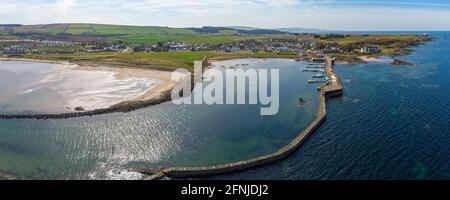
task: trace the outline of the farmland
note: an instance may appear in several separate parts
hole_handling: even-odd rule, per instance
[[[117,42],[123,42],[127,44],[155,44],[159,42],[173,41],[194,44],[202,44],[215,45],[224,44],[246,40],[255,39],[257,40],[269,37],[292,37],[290,35],[267,32],[271,34],[253,34],[241,33],[237,30],[226,28],[206,27],[208,28],[174,28],[166,27],[144,26],[113,25],[99,24],[75,23],[71,24],[60,24],[38,25],[20,25],[8,27],[2,27],[0,24],[0,30],[10,30],[9,35],[20,34],[48,34],[56,36],[88,36],[99,37],[106,41]]]
[[[176,28],[160,27],[131,26],[113,25],[91,24],[70,24],[64,32],[61,33],[66,34],[72,34],[77,35],[81,34],[104,35],[193,35],[197,33],[189,29]]]

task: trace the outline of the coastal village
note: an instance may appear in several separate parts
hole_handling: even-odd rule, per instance
[[[349,61],[355,61],[355,58],[347,59],[349,55],[355,56],[368,55],[382,55],[384,47],[395,50],[389,54],[397,53],[402,46],[407,46],[422,42],[418,41],[402,42],[399,47],[398,40],[377,40],[377,38],[370,40],[369,35],[323,34],[296,34],[283,37],[273,37],[268,36],[267,39],[245,39],[237,41],[220,44],[206,44],[179,42],[170,40],[162,42],[133,44],[120,41],[111,41],[100,38],[85,36],[72,37],[46,36],[44,37],[31,35],[12,38],[5,38],[0,35],[0,55],[7,56],[14,56],[56,54],[72,54],[115,53],[128,53],[139,52],[143,53],[168,52],[214,52],[222,54],[252,53],[267,52],[277,54],[286,54],[297,55],[300,57],[314,57],[328,55],[345,58]],[[338,42],[341,41],[347,41],[358,40],[367,37],[367,41],[349,42]]]
[[[96,41],[84,42],[73,40],[65,41],[19,38],[21,39],[0,39],[0,54],[7,55],[42,54],[60,54],[83,53],[118,52],[126,52],[131,50],[133,52],[145,52],[149,53],[156,52],[185,52],[212,51],[224,53],[237,53],[242,51],[261,52],[292,52],[302,54],[313,51],[316,53],[320,51],[324,53],[339,53],[339,48],[331,45],[324,48],[315,50],[315,42],[305,39],[269,39],[265,41],[247,40],[225,44],[214,45],[204,44],[196,44],[177,42],[173,41],[159,42],[155,44],[129,44],[121,42]],[[47,49],[42,47],[52,47]]]

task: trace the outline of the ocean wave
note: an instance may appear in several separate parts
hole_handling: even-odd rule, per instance
[[[113,169],[107,170],[105,171],[100,169],[99,171],[93,172],[88,175],[88,178],[92,180],[139,180],[143,178],[144,177],[142,173],[128,171],[124,169]]]

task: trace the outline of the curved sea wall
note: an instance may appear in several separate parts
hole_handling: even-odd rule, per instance
[[[330,80],[327,84],[320,89],[318,112],[315,120],[294,139],[288,144],[274,153],[259,157],[238,162],[212,166],[194,167],[176,167],[166,168],[159,170],[146,169],[136,170],[139,172],[145,174],[150,174],[151,176],[147,177],[146,180],[152,180],[159,179],[165,176],[177,178],[196,177],[221,175],[231,173],[237,172],[260,167],[285,158],[298,149],[314,132],[325,120],[327,115],[326,108],[326,99],[341,96],[343,89],[339,80],[333,72],[332,68],[334,64],[334,59],[328,58],[326,61],[326,74]]]
[[[287,145],[276,152],[271,154],[239,162],[220,165],[215,166],[199,167],[177,167],[164,169],[161,171],[165,176],[172,177],[188,177],[211,176],[218,175],[242,171],[262,166],[282,159],[286,157],[298,149],[315,130],[326,120],[326,115],[325,96],[320,94],[320,100],[319,111],[317,116],[315,120],[292,141]]]

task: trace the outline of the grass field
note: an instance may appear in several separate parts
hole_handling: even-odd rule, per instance
[[[140,26],[116,25],[96,24],[80,23],[60,24],[54,24],[32,25],[28,25],[18,26],[13,28],[14,33],[48,33],[56,35],[59,34],[86,35],[97,35],[101,36],[122,35],[195,35],[199,33],[187,28],[176,28],[162,27]],[[4,30],[4,26],[0,26],[0,31]]]
[[[368,36],[362,36],[341,38],[331,39],[319,39],[315,41],[318,43],[327,44],[334,43],[338,44],[341,48],[346,49],[353,49],[353,52],[345,52],[335,56],[340,56],[343,60],[348,60],[348,58],[352,58],[349,60],[355,60],[354,56],[365,55],[360,53],[360,47],[368,45],[376,45],[380,51],[377,55],[392,56],[400,53],[402,49],[408,46],[417,44],[427,40],[427,37],[423,36],[411,35],[370,35]]]
[[[155,44],[158,42],[172,41],[179,42],[194,44],[204,44],[215,45],[231,43],[245,40],[258,39],[263,39],[267,37],[263,36],[246,36],[242,35],[228,36],[206,35],[202,36],[188,36],[166,35],[154,35],[156,36],[149,35],[144,36],[130,36],[126,37],[114,38],[110,38],[111,41],[122,41],[129,44]]]
[[[156,53],[107,53],[85,54],[57,54],[35,55],[30,55],[24,56],[27,58],[49,60],[64,60],[76,62],[89,63],[106,64],[136,67],[147,68],[171,70],[178,68],[184,68],[189,70],[193,70],[193,65],[194,61],[201,61],[206,56],[214,60],[219,60],[243,58],[299,58],[297,54],[282,54],[262,52],[258,53],[243,52],[238,54],[222,54],[214,52],[160,52]]]
[[[348,37],[344,38],[326,39],[319,40],[321,41],[318,42],[327,43],[336,43],[342,45],[361,42],[370,43],[377,43],[398,42],[415,40],[420,36],[412,35],[371,35],[369,36]]]
[[[179,28],[154,27],[136,26],[111,25],[98,24],[68,24],[64,29],[58,28],[49,30],[50,33],[58,34],[62,33],[66,34],[81,35],[85,34],[94,35],[193,35],[197,33],[189,29]]]

